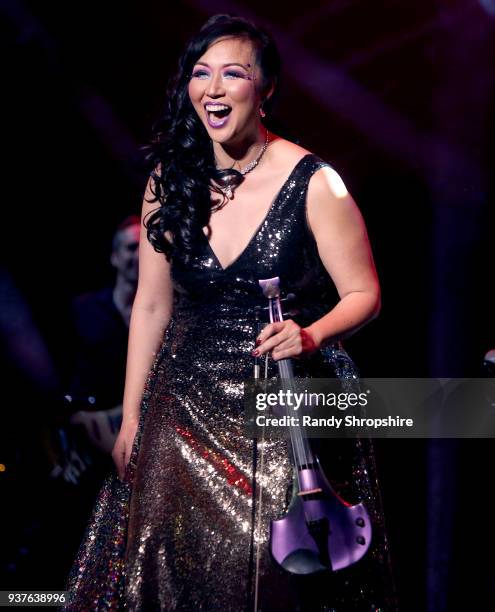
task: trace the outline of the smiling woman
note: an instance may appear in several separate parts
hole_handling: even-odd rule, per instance
[[[270,522],[285,513],[295,491],[288,442],[282,439],[253,440],[245,433],[243,385],[251,376],[252,356],[267,355],[267,375],[275,375],[279,359],[293,358],[298,377],[338,377],[352,389],[358,373],[339,342],[377,315],[380,304],[379,287],[363,219],[339,176],[323,159],[269,131],[265,122],[277,88],[280,60],[272,38],[242,18],[219,15],[211,18],[188,44],[168,92],[165,112],[146,154],[151,173],[144,200],[138,290],[132,311],[122,425],[113,453],[118,474],[110,474],[100,494],[67,587],[71,594],[68,610],[92,609],[262,611],[394,610],[386,536],[370,441],[335,441],[324,450],[340,494],[351,503],[365,503],[372,522],[373,540],[363,560],[337,572],[327,562],[317,574],[301,575],[287,571],[270,556]],[[284,291],[298,296],[294,318],[270,324],[258,334],[257,315],[264,302],[257,280],[279,276]]]
[[[216,129],[229,126],[230,130],[222,130],[221,135],[216,135],[217,142],[228,142],[236,132],[238,138],[243,136],[242,132],[253,128],[253,117],[257,117],[252,108],[258,108],[261,103],[261,93],[255,85],[255,81],[260,78],[259,69],[256,65],[253,45],[249,40],[226,38],[215,42],[195,65],[188,90],[191,101],[199,117],[204,120],[206,115],[205,127]],[[235,56],[242,60],[239,64],[227,60]],[[239,130],[239,126],[243,126],[243,130]]]
[[[229,62],[220,65],[220,77],[215,77],[215,72],[210,65],[203,61],[198,61],[194,70],[189,88],[189,95],[199,115],[203,114],[200,106],[201,102],[206,112],[207,120],[207,127],[218,128],[225,126],[233,107],[225,102],[219,103],[214,101],[216,84],[215,78],[219,78],[226,83],[223,86],[228,88],[230,95],[228,99],[234,102],[236,97],[242,102],[247,98],[246,94],[250,88],[241,81],[250,81],[255,78],[252,72],[252,64],[248,63],[244,64]],[[253,47],[246,41],[241,41],[234,39],[226,39],[227,46],[237,46],[243,42],[250,55]],[[202,103],[206,89],[210,92],[207,100]],[[207,85],[199,83],[198,81],[208,81]],[[225,55],[230,56],[228,48]]]

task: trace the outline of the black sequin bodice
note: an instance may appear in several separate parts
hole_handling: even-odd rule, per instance
[[[206,237],[202,241],[192,262],[186,267],[177,262],[172,269],[174,285],[178,295],[176,314],[180,315],[182,310],[203,312],[211,310],[213,314],[229,312],[231,316],[242,317],[263,301],[257,279],[280,277],[285,293],[293,293],[307,305],[311,304],[313,309],[328,310],[334,300],[333,284],[318,255],[317,248],[306,218],[306,196],[309,180],[314,172],[327,164],[309,153],[298,162],[274,199],[264,219],[245,248],[235,260],[224,269],[213,252]]]
[[[190,343],[198,349],[212,341],[210,335],[216,335],[215,344],[223,337],[229,345],[227,353],[233,359],[240,360],[249,369],[251,362],[249,354],[255,338],[255,308],[266,306],[258,281],[276,276],[280,278],[282,295],[291,295],[290,307],[295,313],[293,319],[302,326],[308,325],[328,312],[336,302],[337,296],[333,283],[319,257],[316,243],[307,221],[306,196],[310,177],[320,168],[329,164],[310,153],[298,162],[274,199],[264,219],[241,254],[226,269],[221,266],[205,235],[200,239],[196,254],[187,266],[176,260],[171,268],[175,292],[174,324],[180,326],[179,338]],[[311,361],[312,368],[315,362],[314,356]],[[177,346],[176,354],[182,352]],[[304,375],[299,365],[299,374]],[[182,328],[184,322],[188,331]]]

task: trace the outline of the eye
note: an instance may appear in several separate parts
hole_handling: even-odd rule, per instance
[[[192,72],[192,78],[199,78],[201,79],[208,78],[209,74],[208,72],[204,70],[199,69]]]
[[[246,78],[246,75],[238,71],[233,70],[229,70],[224,73],[224,76],[227,78],[234,78],[232,79],[239,78]]]

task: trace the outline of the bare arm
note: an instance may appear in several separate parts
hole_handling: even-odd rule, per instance
[[[139,278],[137,291],[133,305],[130,323],[125,387],[123,405],[123,421],[138,420],[141,400],[145,382],[161,342],[163,332],[169,321],[172,313],[173,297],[172,285],[170,277],[170,266],[164,255],[155,251],[146,236],[146,229],[142,225],[139,249]],[[150,211],[156,209],[157,203],[149,204],[146,200],[150,194],[148,184],[143,205],[143,218]]]
[[[380,308],[380,289],[365,225],[358,208],[335,171],[329,168],[323,168],[314,175],[309,184],[307,206],[308,221],[316,240],[321,260],[336,286],[340,300],[332,310],[307,328],[318,346],[323,346],[349,336],[378,315]]]
[[[336,286],[340,299],[337,305],[325,315],[303,330],[292,320],[268,325],[260,335],[259,354],[272,350],[273,359],[292,357],[307,353],[351,335],[377,315],[380,309],[380,289],[364,222],[358,209],[336,172],[329,168],[321,168],[312,178],[309,185],[307,199],[307,212],[308,222],[316,241],[320,258]]]
[[[139,419],[141,401],[146,380],[162,340],[163,333],[170,320],[173,306],[173,292],[170,274],[170,266],[164,255],[155,251],[146,236],[146,229],[142,226],[139,249],[139,280],[130,321],[126,375],[123,404],[123,416],[122,427],[112,452],[121,479],[129,458]],[[149,204],[150,184],[148,182],[142,208],[142,217],[157,207],[157,203]]]

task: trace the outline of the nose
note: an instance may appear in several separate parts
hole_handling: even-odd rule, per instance
[[[224,90],[223,83],[220,73],[217,73],[212,75],[205,92],[207,96],[214,98],[223,96],[225,92]]]

